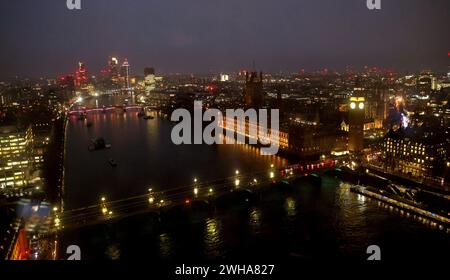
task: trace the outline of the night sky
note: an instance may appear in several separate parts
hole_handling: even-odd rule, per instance
[[[341,70],[348,66],[360,68],[365,65],[412,71],[427,69],[446,72],[450,63],[450,0],[382,0],[382,8],[379,12],[366,9],[366,0],[99,0],[82,0],[82,11],[71,11],[66,8],[66,0],[11,0],[0,3],[0,78],[7,78],[15,75],[37,77],[73,72],[79,60],[85,61],[90,72],[96,74],[111,55],[129,59],[133,74],[142,74],[145,66],[155,66],[157,73],[207,73],[251,68],[254,59],[257,68],[266,72],[313,70],[324,68]]]

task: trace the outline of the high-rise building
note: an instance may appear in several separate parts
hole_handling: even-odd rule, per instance
[[[32,125],[33,139],[33,161],[35,169],[42,169],[44,161],[44,155],[49,146],[52,129],[52,124],[49,122],[37,122]]]
[[[25,129],[21,129],[14,126],[7,125],[7,126],[0,126],[0,189],[3,190],[10,188],[21,187],[27,185],[32,165],[33,135],[31,126]]]
[[[130,77],[129,79],[130,71],[130,65],[127,59],[125,57],[124,63],[123,61],[122,65],[124,80],[124,89],[125,87],[127,91],[130,90]]]
[[[78,67],[75,73],[75,78],[74,80],[76,89],[77,88],[85,88],[87,85],[87,80],[88,82],[87,75],[87,70],[85,65],[83,62],[79,62],[78,65]]]
[[[156,88],[156,83],[155,72],[154,68],[149,67],[145,67],[147,68],[144,68],[144,77],[145,93],[148,97],[152,91]]]
[[[423,95],[429,95],[431,91],[436,90],[437,88],[437,80],[436,78],[431,71],[423,71],[419,77],[418,78],[417,84],[417,88],[420,94]]]
[[[229,76],[230,75],[221,73],[220,76],[220,81],[223,82],[229,81]]]
[[[119,75],[120,73],[118,63],[118,58],[116,57],[110,57],[109,61],[108,62],[108,67],[107,72],[110,79],[114,82],[118,82],[119,80]]]
[[[349,140],[348,147],[350,152],[356,153],[361,152],[363,148],[364,133],[365,111],[365,99],[362,95],[360,89],[355,89],[355,95],[349,98]]]
[[[263,81],[262,72],[259,73],[255,72],[251,72],[250,76],[246,71],[246,77],[244,91],[245,104],[246,108],[251,108],[258,109],[262,107],[264,99],[263,92]]]

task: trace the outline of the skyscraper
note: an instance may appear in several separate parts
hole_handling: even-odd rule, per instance
[[[78,67],[75,73],[75,87],[78,88],[84,88],[87,84],[87,72],[85,64],[83,62],[79,62],[78,65]]]
[[[155,72],[154,68],[149,67],[145,67],[147,68],[144,68],[144,78],[145,92],[146,96],[149,96],[152,90],[153,91],[155,89],[156,85]]]
[[[122,67],[124,71],[124,79],[125,79],[124,83],[124,87],[125,87],[127,91],[130,90],[130,81],[129,77],[130,73],[130,65],[127,59],[125,58],[124,62],[122,63]]]
[[[119,80],[119,75],[118,62],[118,58],[116,57],[111,57],[108,62],[108,67],[107,71],[108,75],[112,82],[118,82]]]

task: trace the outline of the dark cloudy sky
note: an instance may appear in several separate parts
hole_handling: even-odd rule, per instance
[[[144,66],[154,66],[159,73],[179,72],[190,73],[204,73],[222,71],[232,71],[250,67],[255,59],[257,68],[267,72],[309,70],[323,68],[342,69],[348,65],[356,68],[367,65],[414,71],[428,68],[446,72],[450,57],[446,55],[450,50],[450,0],[382,0],[382,11],[371,11],[366,8],[366,0],[82,0],[82,11],[71,11],[66,8],[66,0],[12,0],[0,2],[0,78],[17,75],[34,77],[72,72],[78,60],[84,60],[94,75],[106,62],[108,56],[115,55],[129,58],[134,74],[140,74]]]

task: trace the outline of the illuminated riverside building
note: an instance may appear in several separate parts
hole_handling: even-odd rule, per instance
[[[349,126],[348,130],[349,134],[348,147],[350,152],[354,152],[356,153],[361,152],[364,147],[363,145],[364,137],[365,112],[365,98],[361,96],[351,96],[349,102]]]
[[[409,127],[405,128],[400,128],[396,130],[391,129],[385,136],[382,144],[384,168],[389,171],[398,172],[417,177],[432,176],[439,176],[440,171],[446,162],[446,146],[445,137],[443,137],[437,132],[427,131],[421,127]]]
[[[290,127],[289,132],[289,151],[303,158],[316,158],[319,156],[326,154],[331,154],[340,155],[348,153],[348,146],[347,148],[348,137],[347,133],[338,129],[333,126],[321,125],[316,126],[310,126]]]
[[[32,155],[33,136],[31,126],[26,129],[19,129],[14,126],[2,126],[0,129],[0,189],[19,187],[27,185],[33,160]]]
[[[49,146],[52,126],[50,122],[41,122],[39,123],[35,123],[32,128],[33,136],[33,154],[32,156],[35,169],[36,168],[42,168],[44,161],[44,156],[45,152]]]
[[[238,120],[235,118],[224,117],[222,123],[218,124],[225,130],[230,130],[238,134],[245,136],[247,138],[251,138],[266,143],[270,142],[277,143],[278,141],[280,149],[285,149],[286,151],[289,147],[289,133],[282,131],[278,131],[278,137],[271,134],[274,134],[270,128],[262,128],[259,124],[251,122],[247,119],[245,119],[245,126],[238,126]],[[260,129],[265,129],[267,132],[265,136],[260,136],[259,133]],[[254,131],[258,132],[258,138],[259,139],[255,139],[254,135],[249,132]],[[227,127],[227,122],[234,123],[233,128]]]
[[[273,143],[279,142],[279,150],[297,155],[302,158],[315,158],[325,154],[331,154],[335,151],[347,151],[347,133],[331,127],[315,126],[293,126],[288,128],[283,128],[278,131],[278,137],[272,134],[272,130],[267,127],[267,134],[268,136],[262,139],[266,144],[269,140]],[[247,119],[245,121],[245,126],[237,127],[237,118],[231,119],[224,116],[223,121],[220,125],[224,130],[231,130],[238,134],[243,135],[247,138],[254,138],[254,135],[250,135],[250,131],[259,131],[260,128],[258,124],[254,124]],[[227,122],[234,123],[233,128],[227,128]],[[261,140],[260,135],[257,140]]]

